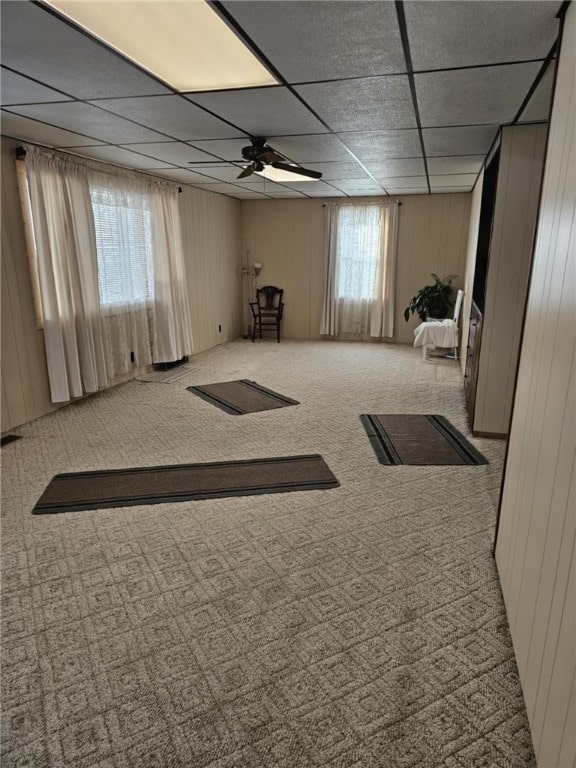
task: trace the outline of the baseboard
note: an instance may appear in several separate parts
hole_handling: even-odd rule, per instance
[[[508,439],[508,434],[504,433],[495,433],[487,432],[472,430],[472,434],[474,437],[478,437],[492,439],[501,439],[505,440]]]

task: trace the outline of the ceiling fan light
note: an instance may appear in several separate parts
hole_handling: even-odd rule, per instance
[[[309,182],[318,180],[318,176],[309,176],[289,170],[291,167],[298,168],[298,166],[291,166],[288,164],[281,164],[283,168],[278,168],[276,162],[271,165],[265,166],[263,170],[257,174],[274,182]]]

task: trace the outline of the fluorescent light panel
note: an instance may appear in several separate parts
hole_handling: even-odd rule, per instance
[[[262,172],[255,172],[255,175],[262,176],[270,180],[277,182],[295,182],[318,181],[315,179],[281,169],[277,169],[271,166],[265,166]]]
[[[277,84],[268,71],[204,0],[47,0],[47,4],[143,68],[181,92],[243,88]]]

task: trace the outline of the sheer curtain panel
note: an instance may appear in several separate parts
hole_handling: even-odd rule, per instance
[[[350,204],[326,204],[326,243],[325,286],[321,329],[320,334],[335,336],[341,333],[351,333],[378,338],[393,336],[394,290],[397,226],[397,202],[354,205]]]
[[[176,187],[168,183],[150,181],[121,173],[105,172],[80,162],[27,147],[26,162],[45,322],[45,338],[52,397],[53,402],[63,402],[109,385],[114,378],[127,373],[135,366],[176,360],[193,352]]]

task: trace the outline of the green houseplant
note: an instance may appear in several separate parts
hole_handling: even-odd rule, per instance
[[[446,317],[451,307],[452,281],[458,275],[452,274],[441,279],[438,275],[431,273],[434,283],[431,285],[427,285],[420,289],[416,295],[411,298],[408,306],[404,311],[404,317],[407,322],[411,314],[417,314],[422,321],[432,318],[442,319]]]

